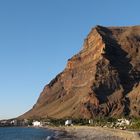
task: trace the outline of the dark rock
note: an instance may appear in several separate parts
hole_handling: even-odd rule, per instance
[[[66,67],[62,73],[61,73],[45,87],[40,96],[37,102],[32,109],[20,117],[25,118],[29,118],[34,116],[43,117],[52,117],[56,118],[73,117],[77,118],[78,117],[89,118],[99,116],[119,116],[124,115],[131,116],[140,116],[140,76],[140,26],[126,27],[107,27],[97,26],[93,28],[85,40],[83,49],[76,55],[69,59]]]

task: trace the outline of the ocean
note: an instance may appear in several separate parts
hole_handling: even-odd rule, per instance
[[[54,132],[46,129],[36,128],[30,128],[14,127],[0,127],[0,140],[47,140],[48,135],[49,136],[53,136]]]

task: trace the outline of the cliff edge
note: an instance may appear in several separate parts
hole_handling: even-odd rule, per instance
[[[21,118],[42,117],[65,118],[65,117],[82,118],[89,118],[99,116],[120,116],[124,115],[131,116],[140,116],[140,51],[140,26],[122,27],[109,27],[97,26],[91,30],[84,42],[83,48],[80,52],[69,59],[66,67],[63,72],[57,75],[49,84],[45,86],[37,102],[31,110],[21,116]]]

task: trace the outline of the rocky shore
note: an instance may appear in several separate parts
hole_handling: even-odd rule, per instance
[[[71,127],[60,127],[50,128],[48,129],[53,129],[55,132],[55,136],[52,138],[47,139],[49,140],[138,140],[140,139],[139,134],[139,132],[135,132],[123,130],[105,128],[97,127],[81,126],[73,126]]]

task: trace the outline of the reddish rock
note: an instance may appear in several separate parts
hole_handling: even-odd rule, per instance
[[[89,118],[99,116],[114,116],[127,115],[140,116],[140,84],[139,86],[140,78],[140,26],[124,27],[107,27],[97,26],[93,28],[85,40],[83,48],[81,51],[70,59],[69,59],[66,67],[63,72],[58,75],[47,85],[46,85],[39,98],[37,102],[31,110],[21,116],[22,118],[39,117],[51,117],[58,118],[71,117],[78,118],[76,117]]]

